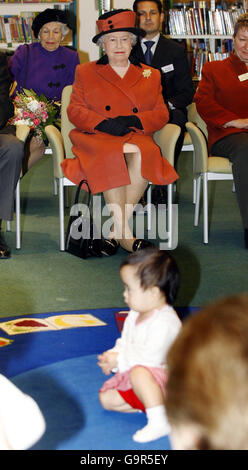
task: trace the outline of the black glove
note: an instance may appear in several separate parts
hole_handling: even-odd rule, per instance
[[[110,118],[102,121],[95,127],[95,129],[108,134],[118,136],[123,136],[130,132],[131,130],[127,125],[120,121],[120,122],[115,119],[117,118]]]
[[[130,116],[119,116],[113,119],[116,121],[116,122],[125,124],[126,126],[130,127],[134,127],[142,130],[143,128],[142,124],[140,120],[137,116],[133,115],[128,115]]]

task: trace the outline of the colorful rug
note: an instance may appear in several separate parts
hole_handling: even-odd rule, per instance
[[[121,308],[111,308],[107,309],[81,310],[72,311],[56,312],[15,317],[0,320],[0,366],[0,373],[8,377],[13,377],[18,374],[28,371],[34,368],[69,359],[82,356],[101,353],[106,349],[112,347],[115,340],[119,335],[114,315]]]
[[[141,452],[171,450],[169,436],[144,444],[135,443],[131,435],[146,424],[146,416],[142,413],[117,413],[104,410],[99,403],[98,392],[106,378],[97,363],[98,354],[111,347],[119,336],[128,309],[120,308],[106,309],[84,310],[68,312],[57,312],[4,319],[0,320],[0,372],[11,379],[21,390],[34,398],[38,404],[45,418],[46,424],[46,433],[32,449],[37,450],[88,450],[100,451],[104,450],[143,451]],[[181,317],[189,313],[188,309],[179,313]]]
[[[115,307],[117,308],[96,309],[56,312],[1,319],[0,324],[0,372],[7,377],[11,377],[34,368],[77,357],[93,354],[98,354],[111,347],[120,334],[128,309]],[[179,317],[183,320],[186,316],[195,312],[197,308],[179,308],[177,310]]]

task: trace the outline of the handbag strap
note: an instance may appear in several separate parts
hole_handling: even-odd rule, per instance
[[[87,204],[88,208],[90,206],[91,196],[91,191],[89,186],[87,180],[83,179],[79,184],[76,192],[74,204],[78,204],[79,197],[80,191],[81,190],[83,185],[84,185],[87,187],[88,193],[88,197]]]

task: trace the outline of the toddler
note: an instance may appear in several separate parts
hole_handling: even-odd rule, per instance
[[[105,409],[126,412],[142,410],[147,415],[147,425],[132,436],[135,441],[143,443],[157,439],[169,433],[170,429],[164,404],[167,375],[166,360],[166,354],[181,328],[181,322],[172,306],[174,302],[179,286],[179,273],[176,263],[168,253],[154,248],[148,248],[133,253],[121,264],[120,273],[124,286],[124,300],[131,309],[125,321],[121,336],[116,342],[114,347],[98,356],[98,364],[106,375],[115,371],[115,375],[105,382],[99,393],[100,402]]]

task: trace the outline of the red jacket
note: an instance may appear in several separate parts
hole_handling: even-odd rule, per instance
[[[247,132],[247,129],[239,129],[232,127],[224,128],[223,125],[228,122],[240,118],[248,118],[248,79],[243,81],[239,79],[239,76],[247,73],[248,71],[244,62],[241,61],[233,52],[230,57],[222,61],[214,61],[205,64],[202,71],[202,78],[200,82],[194,98],[198,112],[207,125],[208,131],[208,137],[209,149],[218,140],[226,136],[234,133]]]
[[[179,177],[166,158],[162,158],[159,147],[155,144],[152,138],[153,133],[163,127],[168,121],[168,111],[162,97],[161,90],[160,71],[145,65],[135,65],[131,64],[125,76],[121,79],[109,65],[101,60],[97,62],[90,62],[77,67],[70,103],[68,109],[68,117],[75,127],[71,132],[70,136],[73,146],[74,159],[65,159],[62,165],[65,175],[76,184],[86,177],[93,193],[99,192],[131,183],[123,153],[123,146],[125,142],[136,144],[140,148],[142,157],[142,176],[151,182],[161,185],[171,183]],[[95,130],[95,126],[105,119],[115,117],[120,115],[136,115],[140,120],[143,126],[143,130],[133,131],[124,136],[114,136]]]

